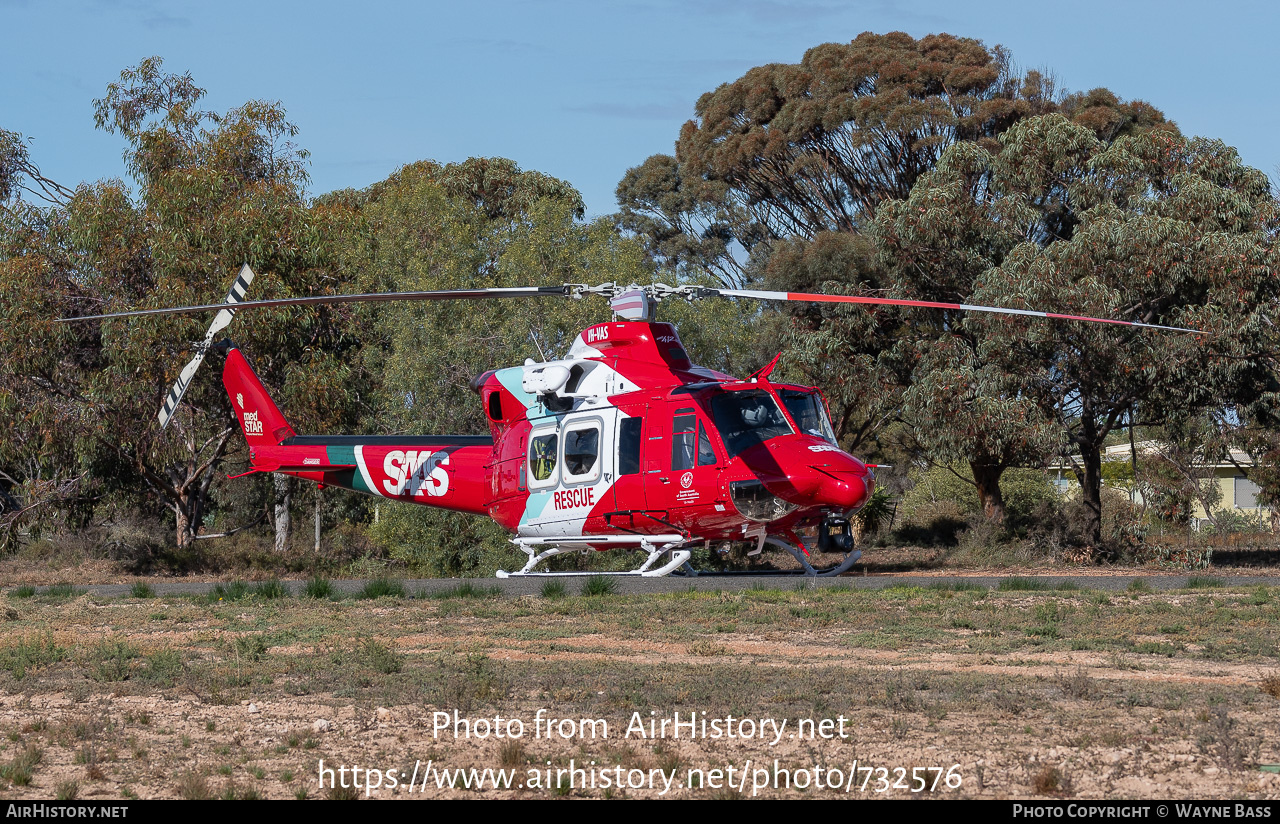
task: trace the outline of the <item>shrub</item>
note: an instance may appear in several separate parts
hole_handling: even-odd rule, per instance
[[[270,600],[284,598],[288,596],[288,592],[284,585],[277,579],[273,578],[256,585],[253,589],[253,594],[263,599]]]
[[[601,596],[615,593],[617,589],[617,579],[611,577],[599,575],[594,575],[587,578],[582,585],[582,594],[586,596]]]
[[[304,596],[308,598],[319,599],[327,599],[333,597],[334,589],[329,579],[319,576],[315,576],[308,580],[305,585],[303,591]]]
[[[385,597],[404,597],[406,593],[402,582],[398,579],[382,577],[378,577],[368,581],[362,590],[355,596],[360,599],[375,599]]]

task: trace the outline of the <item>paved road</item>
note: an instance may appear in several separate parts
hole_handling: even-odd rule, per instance
[[[625,594],[681,592],[693,589],[704,591],[738,591],[755,588],[786,589],[839,586],[860,589],[882,589],[887,587],[976,585],[993,590],[1012,578],[1035,582],[1046,589],[1064,587],[1093,590],[1124,591],[1136,580],[1141,579],[1154,590],[1174,590],[1188,587],[1189,576],[1160,573],[1151,575],[955,576],[880,575],[809,579],[798,576],[752,576],[748,575],[650,578],[618,577],[616,593]],[[528,577],[504,579],[402,579],[407,594],[437,594],[468,584],[476,588],[497,589],[508,595],[538,595],[547,578]],[[149,582],[156,595],[205,595],[212,591],[216,584],[191,582]],[[1280,585],[1280,578],[1259,576],[1221,576],[1200,574],[1197,579],[1212,578],[1231,588]],[[108,597],[128,596],[130,585],[93,585],[81,588],[94,595]],[[367,584],[366,580],[332,580],[334,592],[348,595],[358,593]],[[569,593],[578,592],[587,576],[560,577]],[[302,592],[304,581],[282,581],[294,596]],[[44,592],[48,587],[37,587],[37,592]]]

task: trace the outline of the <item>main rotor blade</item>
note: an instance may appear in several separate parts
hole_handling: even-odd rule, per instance
[[[886,305],[971,311],[1101,323],[1198,334],[1208,334],[1202,330],[1104,318],[1099,318],[1029,310],[943,302],[872,297],[754,290],[713,289],[708,290],[725,297],[740,297],[765,300],[829,303],[846,303],[876,305]]]
[[[288,306],[322,305],[364,302],[416,301],[470,299],[488,299],[544,296],[548,295],[567,296],[571,293],[568,287],[520,287],[455,290],[298,297],[240,302],[236,304],[235,310]],[[168,314],[185,314],[224,309],[224,303],[171,308],[149,309],[61,319],[56,322],[70,322]]]

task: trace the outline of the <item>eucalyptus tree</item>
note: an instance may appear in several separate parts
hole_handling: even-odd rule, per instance
[[[1270,319],[1280,286],[1274,276],[1277,205],[1264,174],[1243,165],[1234,150],[1217,141],[1153,129],[1105,142],[1088,128],[1055,114],[1022,122],[1003,136],[998,154],[979,150],[973,162],[989,179],[978,198],[1025,239],[975,282],[971,302],[1115,318],[1204,330],[1200,333],[1164,332],[1068,321],[1033,323],[1005,317],[970,317],[963,322],[981,340],[975,354],[1005,371],[1023,398],[1034,399],[1044,417],[1057,423],[1081,487],[1087,514],[1085,533],[1094,543],[1101,539],[1101,451],[1107,436],[1138,414],[1137,423],[1169,423],[1232,406],[1254,404],[1276,388],[1267,353],[1274,335]]]
[[[248,261],[260,274],[253,287],[258,297],[313,293],[338,286],[330,257],[331,239],[347,231],[351,214],[341,208],[310,206],[305,195],[307,153],[292,142],[297,133],[280,104],[254,100],[223,114],[198,109],[204,94],[189,75],[166,74],[158,57],[126,70],[95,104],[96,125],[125,139],[125,160],[136,187],[111,179],[82,184],[48,211],[42,221],[11,232],[0,266],[0,285],[11,298],[0,307],[0,351],[7,352],[4,379],[31,390],[17,401],[21,413],[38,417],[49,429],[51,442],[73,445],[76,461],[109,491],[161,502],[175,514],[177,544],[186,548],[199,533],[221,466],[238,446],[225,394],[211,369],[196,380],[168,429],[162,433],[154,419],[161,400],[189,355],[185,342],[202,339],[208,318],[182,316],[61,324],[55,318],[219,301],[241,264]],[[239,317],[233,331],[267,382],[291,398],[294,385],[327,401],[317,415],[331,421],[347,413],[352,382],[333,366],[347,342],[328,312],[267,312]]]

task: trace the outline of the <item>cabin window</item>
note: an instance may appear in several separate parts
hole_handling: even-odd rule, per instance
[[[558,436],[553,433],[531,437],[529,453],[529,466],[532,477],[535,481],[542,482],[550,480],[554,477],[557,462]]]
[[[502,420],[501,392],[497,390],[495,390],[490,393],[488,400],[488,415],[491,420],[497,422]]]
[[[640,473],[640,457],[641,435],[643,419],[639,417],[621,419],[619,427],[618,468],[618,475],[631,475]]]
[[[600,429],[596,426],[568,429],[564,436],[564,463],[566,476],[572,480],[584,479],[598,475],[598,466]]]

